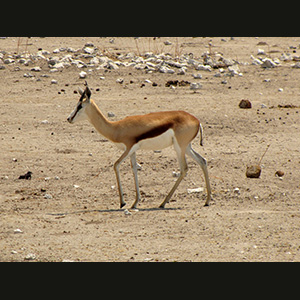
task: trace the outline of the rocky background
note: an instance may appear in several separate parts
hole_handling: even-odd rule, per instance
[[[138,38],[110,37],[33,37],[29,38],[1,37],[0,42],[0,93],[2,102],[0,116],[1,159],[0,170],[0,261],[292,261],[299,260],[300,245],[299,238],[300,160],[299,156],[300,64],[300,38],[218,37],[142,37]],[[200,147],[197,136],[192,146],[207,159],[213,192],[213,200],[210,207],[204,207],[206,192],[202,172],[199,166],[189,159],[189,172],[164,211],[156,209],[173,185],[179,170],[175,151],[171,148],[160,151],[140,151],[137,155],[142,200],[137,210],[128,209],[135,198],[134,183],[129,161],[122,163],[121,174],[127,208],[120,210],[113,164],[122,153],[96,132],[88,122],[71,125],[65,120],[78,102],[78,87],[82,88],[86,79],[92,91],[92,97],[110,120],[118,120],[130,115],[166,110],[186,110],[200,119],[204,129],[204,147]]]

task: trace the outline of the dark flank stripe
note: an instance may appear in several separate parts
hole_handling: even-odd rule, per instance
[[[146,139],[153,138],[162,134],[168,130],[168,129],[172,128],[173,124],[173,122],[169,122],[169,123],[164,124],[160,126],[158,126],[144,133],[139,136],[136,137],[136,143],[137,143],[142,140]]]

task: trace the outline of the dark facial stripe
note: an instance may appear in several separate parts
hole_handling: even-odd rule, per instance
[[[168,129],[172,128],[173,123],[170,122],[154,128],[150,130],[149,131],[144,133],[137,137],[136,138],[136,143],[137,143],[142,140],[145,139],[153,138],[162,134],[168,130]]]

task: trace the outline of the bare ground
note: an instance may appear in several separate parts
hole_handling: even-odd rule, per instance
[[[31,67],[18,64],[8,64],[4,70],[0,70],[0,93],[1,97],[0,128],[1,155],[0,176],[0,261],[23,261],[27,259],[35,261],[267,261],[300,261],[300,212],[299,208],[300,192],[300,147],[299,128],[300,104],[299,69],[292,68],[293,61],[281,62],[277,68],[265,69],[251,64],[250,55],[257,56],[257,49],[262,48],[268,53],[266,57],[277,58],[283,53],[299,53],[300,38],[223,38],[161,38],[155,41],[149,38],[116,38],[112,44],[108,38],[30,38],[26,51],[34,54],[41,48],[52,52],[55,48],[64,47],[82,48],[89,41],[110,55],[117,53],[169,52],[173,55],[193,52],[196,57],[209,50],[208,43],[212,42],[212,51],[237,60],[243,76],[227,78],[227,84],[221,84],[223,78],[213,76],[218,70],[211,72],[188,69],[185,75],[150,73],[123,66],[116,70],[93,70],[86,79],[93,90],[92,97],[104,113],[113,112],[115,121],[126,116],[164,110],[186,110],[200,119],[204,129],[204,147],[199,146],[199,136],[193,141],[193,147],[207,159],[213,192],[213,201],[209,207],[204,207],[206,193],[187,194],[187,188],[205,187],[203,175],[198,165],[188,159],[189,172],[164,210],[157,209],[176,180],[171,173],[179,170],[175,152],[171,147],[158,153],[151,151],[137,152],[137,159],[142,167],[139,176],[142,199],[137,211],[131,211],[131,215],[124,215],[124,209],[119,209],[119,198],[112,164],[122,153],[98,133],[87,122],[71,125],[65,120],[77,103],[78,95],[73,92],[85,82],[78,75],[80,71],[74,66],[49,74],[49,67],[44,61],[40,61],[41,72],[30,72]],[[127,207],[131,205],[135,197],[134,183],[129,161],[121,165],[121,173]],[[259,160],[268,144],[272,144],[262,161],[263,169],[259,179],[250,179],[245,176],[246,166]],[[164,86],[167,81],[176,79],[203,83],[203,88],[195,93],[187,86],[173,89]],[[0,49],[10,53],[17,52],[17,38],[0,39]],[[250,99],[252,109],[240,109],[238,105],[241,99]],[[31,180],[18,180],[19,175],[33,172]],[[277,170],[285,171],[282,180],[274,175]],[[141,87],[146,78],[157,83],[155,87],[147,83]],[[202,73],[202,79],[193,79],[191,73]],[[18,52],[25,52],[24,38]],[[22,77],[27,72],[34,74],[33,78]],[[162,44],[166,39],[174,43],[169,46]],[[123,84],[116,83],[116,78],[124,78]],[[291,104],[296,107],[277,107]],[[57,80],[57,84],[51,84],[52,79]],[[268,45],[256,45],[265,41]],[[239,193],[233,190],[239,187]]]

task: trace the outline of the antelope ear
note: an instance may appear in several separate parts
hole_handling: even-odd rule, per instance
[[[90,101],[91,93],[91,92],[86,81],[85,82],[86,90],[85,88],[86,101]]]

